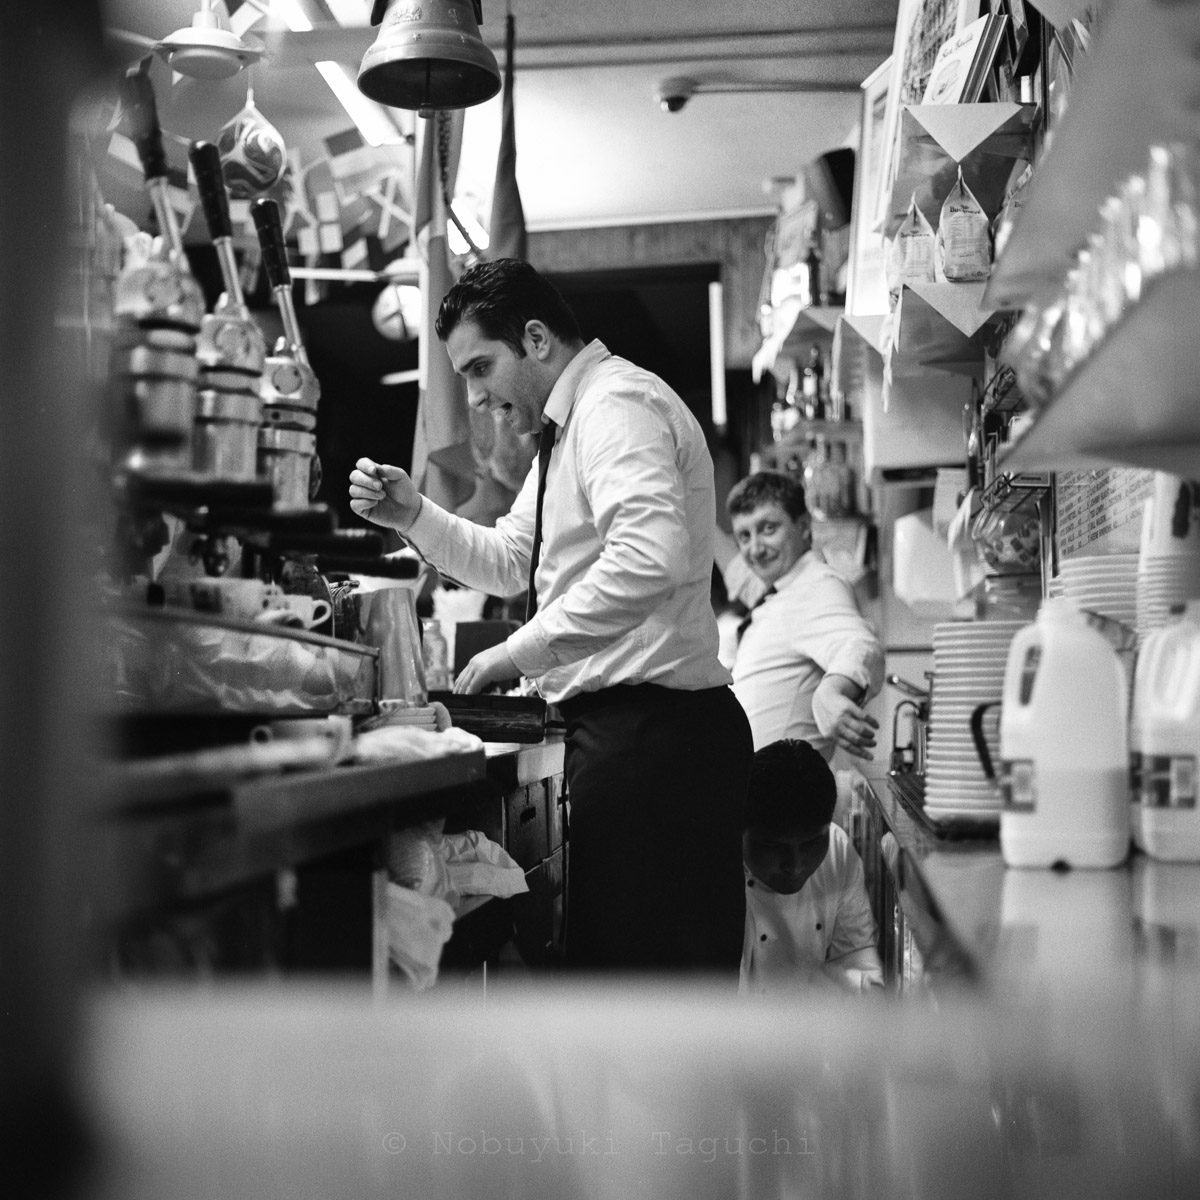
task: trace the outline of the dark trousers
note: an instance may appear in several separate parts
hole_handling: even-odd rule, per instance
[[[566,961],[574,969],[693,970],[736,974],[741,956],[745,905],[742,854],[743,809],[752,754],[752,738],[745,713],[728,687],[689,692],[643,684],[618,686],[568,699],[559,705],[566,721],[565,776],[570,803],[567,878]]]

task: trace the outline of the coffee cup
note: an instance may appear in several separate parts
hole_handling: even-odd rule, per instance
[[[202,577],[198,578],[178,578],[159,581],[165,602],[170,605],[240,620],[253,620],[272,607],[282,592],[277,586],[258,579]]]
[[[329,601],[306,595],[277,592],[271,596],[269,606],[265,608],[253,618],[258,623],[264,623],[288,625],[309,629],[328,619],[332,610]]]

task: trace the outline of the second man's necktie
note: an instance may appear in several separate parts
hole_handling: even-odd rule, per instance
[[[739,643],[752,621],[754,611],[758,609],[768,598],[776,593],[775,587],[771,586],[767,590],[753,606],[739,624],[737,630],[737,641]]]

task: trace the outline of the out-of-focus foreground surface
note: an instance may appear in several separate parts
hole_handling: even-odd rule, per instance
[[[861,1002],[758,1006],[707,991],[593,984],[547,991],[489,990],[487,997],[372,1003],[366,991],[227,986],[208,993],[162,989],[96,996],[89,1009],[90,1048],[85,1089],[103,1149],[88,1194],[103,1197],[435,1197],[615,1198],[828,1196],[832,1197],[1193,1196],[1200,1185],[1200,998],[1195,994],[1120,998],[1062,992],[1049,1006],[1000,1006],[962,995],[935,1006]]]

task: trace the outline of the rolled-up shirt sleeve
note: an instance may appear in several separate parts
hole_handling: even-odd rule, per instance
[[[509,637],[507,647],[516,667],[531,677],[596,653],[637,628],[662,600],[685,580],[693,557],[686,514],[683,476],[678,465],[678,447],[672,425],[645,393],[632,390],[613,390],[586,406],[577,407],[572,419],[580,422],[574,440],[579,484],[592,514],[595,532],[603,546],[597,558],[529,623]]]
[[[821,617],[805,633],[802,646],[798,646],[798,651],[808,655],[820,668],[824,675],[839,675],[850,679],[864,690],[863,701],[870,699],[881,691],[884,674],[884,651],[875,631],[861,614],[851,586],[841,579],[829,577],[815,585],[820,589],[818,604]]]

